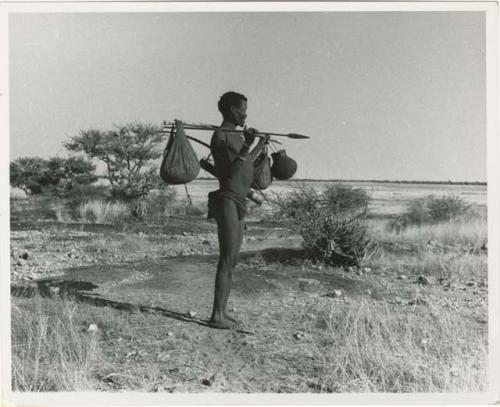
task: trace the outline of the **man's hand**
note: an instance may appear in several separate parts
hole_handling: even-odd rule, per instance
[[[260,139],[258,144],[261,145],[269,144],[271,137],[272,136],[265,134],[267,135],[263,135]]]
[[[256,136],[258,133],[258,131],[256,129],[252,128],[246,128],[245,126],[244,130],[244,134],[245,144],[249,146],[251,146],[255,140]]]

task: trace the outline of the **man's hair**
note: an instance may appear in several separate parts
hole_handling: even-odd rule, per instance
[[[230,91],[223,94],[220,99],[218,103],[218,108],[224,118],[230,115],[230,110],[231,106],[239,107],[242,100],[243,101],[247,101],[247,98],[243,95],[236,92]]]

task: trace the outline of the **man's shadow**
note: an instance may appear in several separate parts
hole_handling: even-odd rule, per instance
[[[36,295],[44,297],[51,297],[58,296],[79,302],[86,303],[99,307],[109,307],[123,311],[134,312],[139,312],[158,315],[204,326],[210,327],[207,321],[174,311],[169,310],[161,307],[154,307],[103,298],[100,294],[90,292],[99,286],[89,282],[81,281],[65,280],[61,278],[49,278],[30,282],[24,285],[11,285],[11,295],[18,297],[32,297]]]
[[[199,318],[191,317],[187,314],[174,311],[163,308],[130,303],[122,301],[108,299],[103,297],[97,293],[92,293],[98,286],[90,282],[84,281],[70,280],[54,277],[31,281],[25,284],[11,285],[11,295],[18,297],[32,297],[36,295],[44,297],[55,297],[57,296],[75,301],[89,304],[99,307],[109,307],[123,311],[136,312],[159,315],[185,322],[197,324],[206,327],[211,327],[207,320],[203,320]],[[284,259],[304,258],[305,252],[301,249],[268,248],[260,251],[250,251],[241,253],[241,260],[246,260],[258,253],[268,262],[278,262]],[[251,332],[240,329],[235,330],[240,333],[254,334]],[[183,256],[184,260],[188,261],[190,256]]]

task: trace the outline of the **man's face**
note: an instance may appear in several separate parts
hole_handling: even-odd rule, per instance
[[[242,99],[239,106],[231,106],[231,110],[233,117],[234,124],[238,125],[239,126],[244,126],[247,115],[246,113],[247,109],[247,102],[243,100]]]

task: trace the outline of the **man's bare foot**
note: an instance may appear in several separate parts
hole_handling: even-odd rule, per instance
[[[231,329],[235,324],[236,323],[226,318],[218,320],[216,320],[212,319],[208,322],[209,326],[214,328],[221,329]]]
[[[235,318],[233,314],[226,311],[225,313],[224,311],[224,318],[230,321],[234,324],[239,325],[240,323],[240,321]]]

